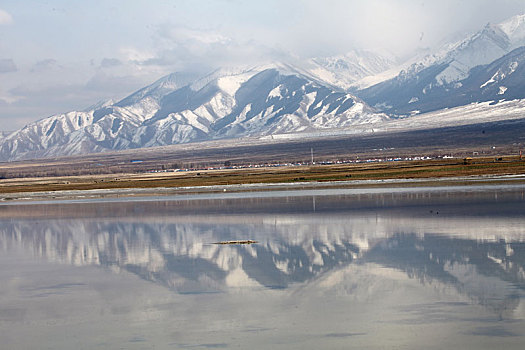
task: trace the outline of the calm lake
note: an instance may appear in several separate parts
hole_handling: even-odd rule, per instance
[[[0,210],[0,348],[7,349],[353,349],[523,349],[525,342],[525,185],[495,186],[350,190],[318,190],[212,194],[162,197],[1,204]],[[216,242],[253,239],[257,244],[220,245]]]

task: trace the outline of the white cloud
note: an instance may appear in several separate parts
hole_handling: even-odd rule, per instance
[[[210,30],[200,29],[196,29],[180,26],[171,26],[165,25],[159,27],[159,34],[167,40],[179,43],[192,42],[198,42],[204,44],[226,44],[232,40],[216,31]]]
[[[7,25],[12,23],[13,21],[12,16],[7,12],[1,9],[0,10],[0,25]]]
[[[141,50],[128,48],[125,52],[127,57],[142,58],[131,61],[148,70],[156,69],[168,73],[176,71],[187,71],[199,74],[209,73],[216,68],[234,66],[239,64],[246,65],[251,65],[278,60],[289,60],[293,55],[285,49],[279,48],[279,44],[267,44],[255,39],[248,39],[241,36],[228,35],[219,29],[192,28],[188,26],[163,24],[156,27],[151,39],[152,46],[146,54],[139,54]]]
[[[123,56],[125,61],[139,62],[154,58],[156,56],[149,50],[143,50],[133,47],[123,47],[118,51],[120,51],[120,55]]]

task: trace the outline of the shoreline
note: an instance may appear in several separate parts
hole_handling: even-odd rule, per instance
[[[487,188],[525,188],[525,174],[519,175],[490,175],[425,178],[335,181],[313,182],[279,183],[252,183],[225,185],[174,187],[122,188],[47,191],[21,192],[0,194],[0,206],[23,204],[39,204],[65,202],[84,202],[104,200],[115,201],[126,199],[139,201],[164,199],[175,200],[201,199],[210,197],[225,198],[247,197],[247,193],[257,197],[264,197],[280,196],[284,192],[288,195],[293,196],[294,192],[305,191],[313,192],[320,191],[330,192],[337,190],[344,192],[369,193],[387,190],[398,192],[406,191],[447,190],[454,188],[474,189]]]
[[[144,173],[132,173],[22,178],[0,179],[0,204],[24,202],[59,200],[77,200],[113,198],[135,198],[157,196],[174,196],[203,194],[288,191],[330,189],[356,189],[460,186],[506,184],[525,184],[525,160],[515,155],[495,158],[489,157],[454,159],[403,161],[386,163],[311,165],[283,167],[272,167],[252,169],[211,169],[180,172]]]

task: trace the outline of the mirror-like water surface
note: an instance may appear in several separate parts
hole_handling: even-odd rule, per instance
[[[175,200],[160,198],[148,201],[100,201],[0,206],[0,338],[5,349],[183,349],[187,348],[294,349],[395,349],[495,349],[522,349],[525,342],[525,187],[514,186],[472,191],[459,188],[428,191],[386,191],[348,194],[301,192],[296,196],[244,196],[237,198],[212,197]],[[214,241],[255,240],[255,245],[216,245]]]

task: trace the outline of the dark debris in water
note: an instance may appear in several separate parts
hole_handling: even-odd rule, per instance
[[[223,241],[215,242],[212,244],[225,245],[237,245],[250,244],[254,244],[258,243],[258,241],[252,240],[234,240],[232,241]]]

